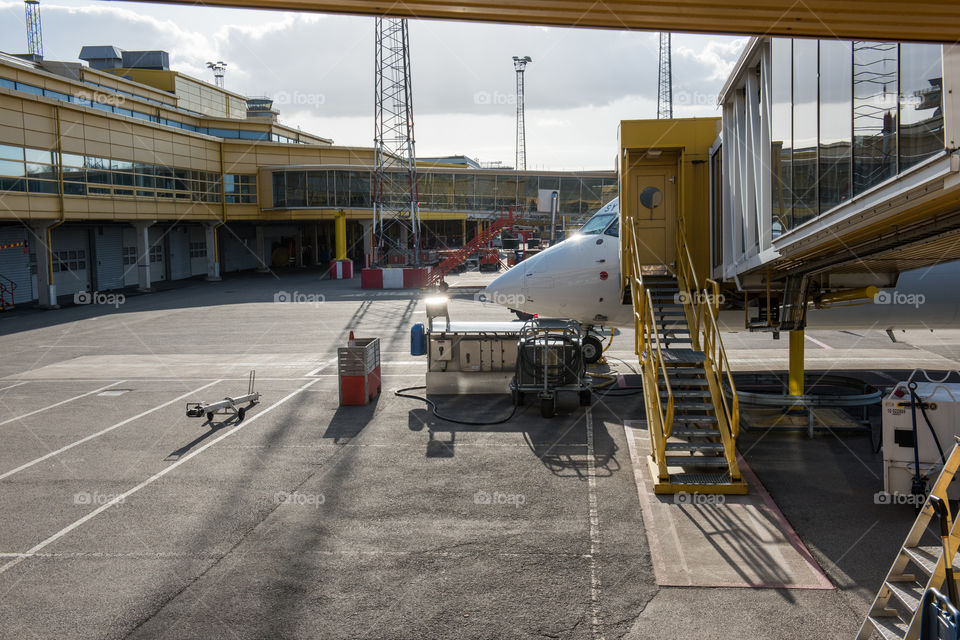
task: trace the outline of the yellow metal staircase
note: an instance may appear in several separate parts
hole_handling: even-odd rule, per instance
[[[739,409],[736,390],[716,320],[719,302],[719,285],[708,278],[702,288],[698,282],[686,240],[686,232],[682,218],[678,219],[676,261],[675,265],[643,265],[638,261],[639,231],[632,218],[625,216],[622,238],[625,259],[623,269],[632,299],[636,333],[635,350],[641,363],[647,424],[651,442],[650,464],[656,494],[683,492],[745,494],[748,488],[741,475],[736,458],[736,441],[739,431]]]
[[[946,574],[944,544],[931,544],[930,540],[922,540],[935,514],[934,498],[939,498],[942,505],[948,505],[947,489],[954,478],[960,465],[960,445],[955,445],[899,552],[864,621],[857,636],[857,640],[868,640],[875,632],[885,640],[914,640],[919,638],[921,622],[919,612],[924,594],[928,588],[942,589]],[[949,535],[946,539],[950,552],[955,556],[952,566],[956,566],[956,555],[960,542],[960,530],[955,519],[951,517],[948,506],[945,510],[946,526]]]

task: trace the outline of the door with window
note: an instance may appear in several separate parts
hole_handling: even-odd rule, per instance
[[[628,212],[633,217],[637,231],[637,248],[640,265],[658,265],[675,263],[676,200],[677,162],[662,163],[655,164],[639,163],[632,167],[628,178],[629,192]]]

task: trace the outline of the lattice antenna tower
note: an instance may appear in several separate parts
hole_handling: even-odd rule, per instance
[[[27,37],[28,53],[39,58],[43,58],[42,33],[39,0],[25,0],[25,10]]]
[[[671,63],[671,34],[661,32],[659,44],[658,102],[658,108],[657,117],[660,119],[671,119],[673,114],[672,72]]]
[[[417,180],[408,22],[405,18],[376,18],[375,69],[375,131],[374,135],[375,169],[372,197],[374,209],[373,229],[378,251],[378,261],[384,259],[382,253],[387,243],[397,246],[406,254],[408,247],[399,245],[399,239],[387,233],[391,228],[406,229],[412,234],[413,263],[419,261],[420,233],[420,221],[417,191]]]
[[[513,56],[513,60],[516,73],[516,100],[517,104],[516,127],[516,142],[515,165],[516,170],[526,170],[525,118],[524,77],[526,64],[533,61],[530,56]]]

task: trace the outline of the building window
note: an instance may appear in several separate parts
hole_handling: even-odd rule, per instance
[[[228,174],[224,176],[225,203],[253,204],[257,203],[256,175]]]
[[[149,252],[149,259],[151,264],[156,264],[163,263],[163,248],[160,244],[155,244],[150,247]]]
[[[207,256],[206,242],[201,241],[199,242],[190,242],[189,247],[189,254],[191,258],[203,258]]]
[[[897,170],[897,137],[896,133],[898,89],[898,47],[897,43],[857,41],[853,43],[853,182],[854,194],[857,195],[894,176]]]
[[[942,51],[940,45],[915,44],[900,44],[900,83],[899,92],[900,110],[899,145],[900,171],[916,164],[931,156],[944,150],[944,137],[942,103]]]
[[[852,144],[851,114],[852,108],[852,50],[850,41],[822,40],[819,44],[820,77],[819,94],[819,212],[824,212],[850,199],[852,193],[851,170]]]
[[[131,266],[137,264],[137,252],[136,247],[128,247],[124,246],[123,249],[123,266]]]
[[[52,268],[53,272],[65,272],[69,271],[74,272],[86,269],[86,250],[64,250],[53,252],[53,257]]]

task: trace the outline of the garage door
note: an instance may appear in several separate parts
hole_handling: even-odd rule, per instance
[[[31,274],[29,250],[27,242],[27,231],[22,225],[0,227],[0,277],[0,283],[9,289],[13,287],[14,303],[27,302],[34,299]],[[13,282],[15,286],[11,285],[9,281]]]
[[[255,233],[252,228],[236,227],[221,227],[218,232],[222,242],[223,252],[222,269],[224,273],[252,269],[257,266]]]
[[[167,227],[159,227],[155,225],[148,228],[150,245],[149,250],[151,282],[158,282],[166,280],[166,256],[164,235],[167,231]]]
[[[195,225],[190,227],[189,237],[190,241],[191,271],[191,275],[207,275],[207,256],[205,230],[204,226]]]
[[[52,263],[54,279],[58,296],[70,295],[82,291],[90,291],[89,228],[85,227],[71,227],[64,225],[52,230],[53,259]]]
[[[125,286],[124,277],[123,250],[123,228],[118,225],[101,225],[95,230],[96,286],[98,290],[103,291],[123,288]]]
[[[190,246],[190,227],[182,225],[173,228],[168,232],[169,244],[170,275],[172,280],[176,280],[188,278],[192,275],[191,269]]]

